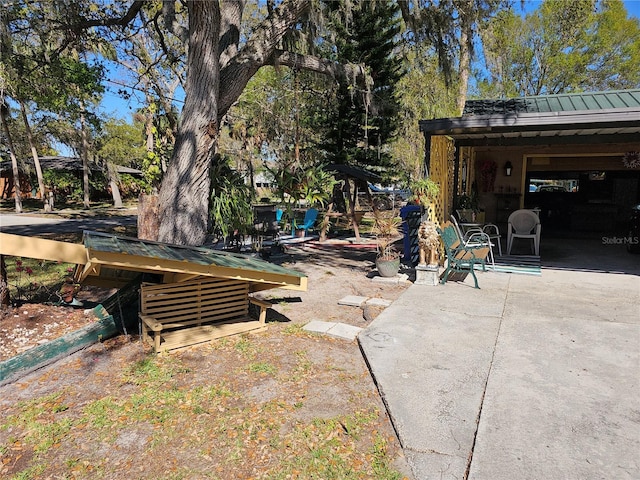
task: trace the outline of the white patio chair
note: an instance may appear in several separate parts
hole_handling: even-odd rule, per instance
[[[533,240],[533,248],[535,255],[539,255],[540,236],[541,226],[539,217],[532,210],[521,209],[511,213],[508,219],[507,250],[507,254],[511,253],[514,239],[519,238]]]
[[[498,226],[494,224],[489,223],[483,225],[482,230],[484,233],[488,235],[492,243],[498,245],[499,255],[502,256],[501,243],[501,237],[500,232]]]

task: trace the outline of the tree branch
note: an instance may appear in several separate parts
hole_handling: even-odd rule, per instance
[[[132,21],[142,8],[145,2],[144,0],[136,0],[131,5],[126,13],[121,17],[91,20],[83,19],[75,26],[84,29],[101,26],[126,26]]]
[[[250,78],[263,66],[267,64],[273,53],[285,34],[311,6],[311,0],[285,0],[273,10],[272,14],[268,15],[254,31],[251,37],[241,50],[231,58],[225,64],[221,64],[220,77],[220,89],[218,109],[218,119],[220,120],[241,94]]]
[[[174,0],[163,0],[162,11],[164,19],[164,24],[166,29],[177,37],[184,44],[188,43],[189,33],[188,29],[181,25],[176,20]]]
[[[245,1],[241,0],[224,1],[221,13],[221,22],[219,46],[220,58],[220,67],[222,68],[227,65],[230,60],[238,53],[238,47],[240,39],[240,30],[242,17],[245,5]]]
[[[344,82],[352,86],[360,85],[364,91],[370,91],[373,86],[373,79],[367,69],[366,64],[356,64],[350,63],[344,64],[313,56],[305,55],[287,51],[275,50],[268,64],[273,66],[282,65],[297,69],[301,69],[310,71],[325,75],[339,82]]]

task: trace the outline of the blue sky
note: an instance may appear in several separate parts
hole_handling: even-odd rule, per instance
[[[101,112],[109,114],[115,117],[130,121],[131,115],[136,109],[140,107],[140,103],[136,99],[136,94],[141,101],[143,98],[142,94],[133,92],[134,94],[130,100],[126,100],[116,93],[120,86],[108,83],[102,104]],[[631,17],[640,18],[640,0],[624,0],[625,7]],[[525,3],[525,12],[535,10],[542,2],[542,0],[527,0]],[[520,1],[515,1],[516,8],[520,9]],[[112,79],[116,81],[123,81],[118,79],[117,75],[113,75]]]

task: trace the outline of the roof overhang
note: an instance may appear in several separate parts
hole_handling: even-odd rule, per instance
[[[84,231],[84,246],[87,252],[87,261],[77,273],[77,279],[81,282],[97,283],[127,281],[129,276],[122,272],[137,272],[163,275],[163,282],[174,282],[185,281],[201,276],[235,279],[249,282],[253,291],[276,288],[282,288],[305,291],[307,287],[307,277],[303,274],[254,257],[202,247],[175,245],[128,237]]]
[[[458,146],[494,146],[545,145],[562,144],[629,143],[640,142],[640,107],[598,110],[572,111],[532,113],[512,113],[485,115],[470,115],[459,117],[419,121],[420,129],[425,135],[443,135],[453,138]]]
[[[0,233],[0,254],[77,264],[74,278],[77,282],[116,288],[124,286],[140,273],[161,275],[164,282],[180,282],[203,276],[240,280],[250,282],[252,291],[279,288],[307,291],[307,277],[302,273],[276,265],[258,258],[201,247],[181,246],[95,232],[84,232],[84,245],[45,239]]]

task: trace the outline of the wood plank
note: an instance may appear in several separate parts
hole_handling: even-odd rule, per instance
[[[215,300],[209,300],[205,299],[198,302],[191,301],[180,304],[172,303],[164,304],[166,303],[154,303],[146,304],[143,313],[160,315],[189,310],[195,312],[199,309],[204,308],[221,308],[226,306],[245,305],[249,302],[247,297],[234,297],[223,301]]]
[[[0,254],[68,263],[85,265],[88,260],[87,252],[84,245],[32,237],[4,233],[0,233]]]
[[[158,322],[163,324],[172,323],[194,319],[195,322],[202,322],[207,321],[204,319],[215,319],[215,317],[223,315],[228,316],[229,314],[240,315],[246,314],[249,308],[245,306],[241,308],[234,306],[232,307],[201,312],[195,311],[196,312],[190,311],[183,314],[178,313],[159,316],[149,312],[143,312],[144,315],[152,317]]]
[[[145,288],[147,295],[179,295],[198,290],[207,291],[211,290],[218,291],[248,290],[249,286],[248,282],[228,282],[208,283],[204,284],[200,282],[190,282],[186,285],[172,283],[172,284],[157,286],[146,286]]]
[[[184,290],[179,292],[155,293],[144,292],[145,297],[149,299],[170,300],[183,300],[187,296],[220,297],[236,294],[246,295],[250,292],[248,288],[224,288],[220,289],[214,289],[198,290],[194,289]]]
[[[164,351],[211,341],[219,338],[253,331],[253,332],[265,330],[267,328],[258,321],[252,320],[247,321],[224,323],[217,324],[178,330],[161,334],[161,341],[159,351]]]
[[[248,292],[242,291],[240,292],[234,291],[232,292],[225,292],[218,295],[214,294],[206,295],[199,295],[194,293],[182,295],[178,297],[150,296],[143,292],[142,294],[144,303],[147,308],[179,305],[185,302],[185,297],[192,297],[189,302],[194,304],[197,300],[212,303],[222,303],[230,301],[235,301],[241,299],[246,299],[248,296]]]
[[[210,284],[227,285],[244,283],[243,281],[235,279],[220,278],[212,277],[201,276],[188,281],[171,283],[153,284],[154,283],[149,284],[149,288],[154,289],[163,289],[170,288],[187,287],[191,287],[195,285],[206,283]]]
[[[206,324],[209,325],[214,325],[218,323],[223,323],[230,320],[239,321],[243,321],[243,319],[248,317],[242,312],[229,312],[226,313],[209,317],[196,318],[190,317],[184,320],[178,320],[174,322],[161,322],[163,327],[161,331],[162,334],[173,329],[190,327],[194,325]]]

